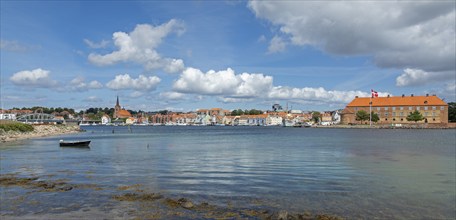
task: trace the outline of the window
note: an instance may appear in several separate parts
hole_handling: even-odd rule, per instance
[[[400,110],[404,110],[404,107],[402,106],[401,105]]]
[[[411,110],[414,108],[410,106],[408,109]]]
[[[388,117],[388,112],[385,112],[384,116],[385,114],[385,117]]]
[[[436,110],[436,106],[432,106],[432,110]]]
[[[401,121],[403,121],[403,118],[401,118]]]
[[[394,121],[397,119],[393,118],[393,122]]]
[[[436,117],[434,116],[436,116],[436,112],[432,112],[432,116]]]
[[[400,116],[403,116],[403,112],[400,112]]]
[[[425,105],[424,110],[428,110],[428,107],[426,106]]]
[[[357,111],[358,111],[358,107],[355,107],[354,110]]]
[[[444,106],[442,106],[441,105],[440,110],[444,110]]]
[[[395,109],[396,111],[396,107],[392,107],[393,112]]]
[[[428,116],[428,112],[425,112],[425,116],[427,117]]]
[[[385,121],[388,121],[387,117],[386,119],[385,117]]]
[[[384,110],[388,110],[388,107],[384,107]]]
[[[420,108],[419,105],[418,107],[417,105],[416,110],[418,110],[419,112]]]
[[[379,107],[377,107],[377,111],[380,111],[381,108]]]
[[[392,112],[392,116],[395,117],[396,116],[396,112]]]

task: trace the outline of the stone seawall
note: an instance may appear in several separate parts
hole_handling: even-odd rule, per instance
[[[2,130],[0,130],[0,142],[7,142],[19,140],[26,139],[41,137],[56,135],[81,132],[80,131],[82,130],[76,125],[34,125],[34,130],[30,132],[26,132],[10,131],[6,132]]]

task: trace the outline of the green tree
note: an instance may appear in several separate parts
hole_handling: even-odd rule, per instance
[[[235,116],[244,115],[244,111],[241,109],[236,109],[238,110],[233,110],[231,113],[232,116]]]
[[[424,119],[423,115],[417,110],[415,110],[415,111],[411,113],[406,117],[407,121],[413,121],[415,122],[420,121]]]
[[[371,118],[372,122],[378,122],[380,120],[378,114],[373,112],[372,113],[371,112],[372,116]]]
[[[356,112],[356,116],[355,120],[360,121],[361,121],[361,123],[364,121],[369,120],[370,116],[369,115],[366,111],[362,110],[360,110]]]
[[[312,113],[312,119],[315,123],[319,123],[317,122],[322,121],[320,120],[321,116],[320,112],[315,112],[317,111],[313,112]]]
[[[448,103],[448,118],[449,122],[456,122],[456,102],[452,102]]]

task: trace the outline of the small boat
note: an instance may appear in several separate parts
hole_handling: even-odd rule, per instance
[[[89,147],[89,145],[91,141],[66,141],[60,140],[59,144],[61,148],[62,147]]]

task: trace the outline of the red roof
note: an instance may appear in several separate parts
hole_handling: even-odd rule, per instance
[[[378,97],[374,98],[366,97],[356,98],[346,106],[349,107],[362,107],[369,106],[369,102],[372,101],[372,106],[422,106],[426,105],[431,106],[446,106],[447,104],[442,100],[436,96],[399,96],[395,97]]]

